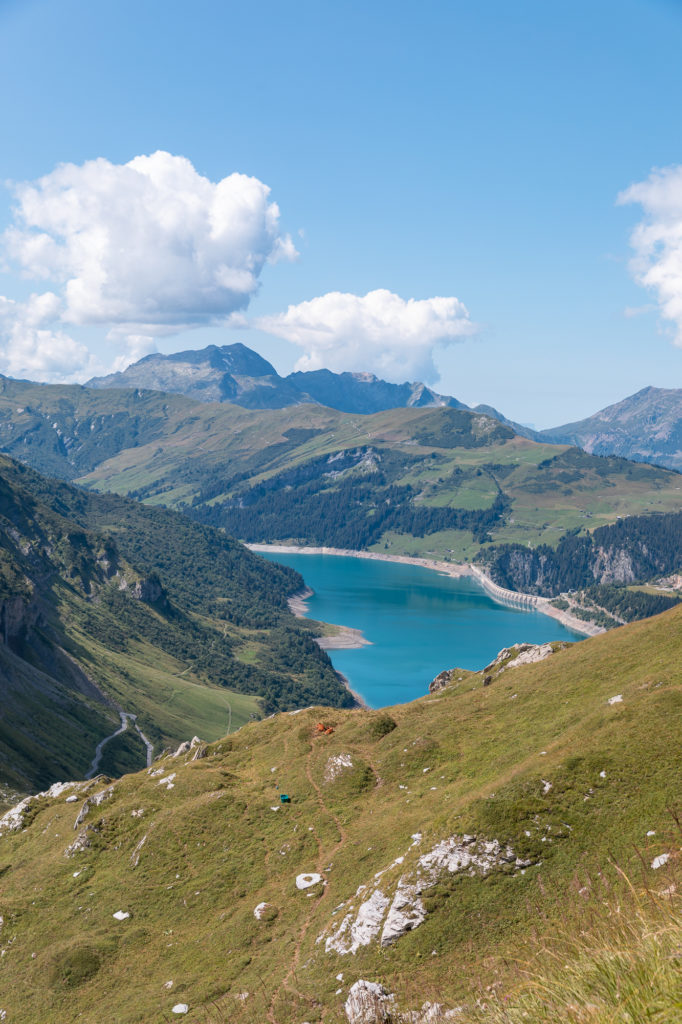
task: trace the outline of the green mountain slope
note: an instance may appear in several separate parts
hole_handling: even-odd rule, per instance
[[[673,816],[679,807],[682,609],[558,650],[542,661],[513,667],[508,656],[484,674],[451,671],[444,688],[413,703],[379,712],[306,710],[247,725],[232,737],[160,762],[141,774],[53,791],[0,823],[1,992],[8,1021],[51,1022],[58,1019],[154,1024],[176,1018],[172,1007],[187,1007],[191,1022],[342,1022],[348,989],[361,978],[396,995],[393,1020],[426,1020],[397,1013],[420,1008],[426,999],[462,1011],[454,1020],[486,1020],[481,1001],[512,1008],[518,982],[516,963],[531,955],[533,936],[555,932],[574,920],[585,933],[605,896],[623,905],[622,872],[660,892],[671,885],[680,843]],[[582,997],[574,987],[549,1018],[538,1012],[529,1021],[624,1021],[613,1004],[599,1017],[605,991],[588,986]],[[674,1024],[674,1005],[646,975],[641,982],[651,1019]],[[320,734],[318,721],[334,727],[334,734]]]
[[[461,559],[477,557],[482,542],[555,545],[568,530],[594,528],[627,515],[681,510],[682,490],[679,474],[617,458],[602,458],[516,436],[508,426],[486,416],[458,409],[404,408],[362,417],[316,406],[256,412],[225,403],[207,404],[163,393],[39,385],[0,380],[0,445],[4,450],[44,472],[79,481],[87,487],[130,494],[145,501],[181,509],[196,518],[253,541],[292,541]]]
[[[167,510],[148,508],[117,496],[100,496],[51,480],[5,458],[0,458],[0,661],[3,712],[0,721],[0,780],[14,789],[33,790],[60,778],[82,777],[91,765],[97,743],[120,725],[120,711],[138,716],[137,724],[157,751],[195,731],[212,739],[265,712],[319,702],[343,706],[353,703],[309,629],[290,614],[285,599],[304,585],[297,573],[265,562],[220,533]],[[104,763],[111,772],[144,766],[146,749],[135,727],[107,745]]]

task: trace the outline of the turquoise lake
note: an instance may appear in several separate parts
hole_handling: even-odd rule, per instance
[[[470,578],[452,578],[420,566],[333,555],[267,553],[266,557],[296,569],[315,594],[308,601],[310,618],[360,629],[372,646],[328,652],[336,669],[348,679],[352,689],[374,708],[410,701],[427,693],[430,681],[442,670],[457,667],[479,670],[489,663],[502,648],[518,642],[539,643],[556,640],[576,641],[583,638],[553,619],[535,610],[529,611],[497,604]]]

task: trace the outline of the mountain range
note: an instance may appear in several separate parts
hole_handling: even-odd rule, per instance
[[[483,544],[556,545],[568,531],[593,529],[624,516],[680,511],[682,500],[679,475],[656,466],[587,454],[569,446],[539,442],[517,435],[512,428],[485,414],[450,407],[398,408],[362,416],[308,403],[272,410],[250,410],[229,402],[205,403],[176,394],[143,389],[96,389],[82,386],[38,385],[0,378],[0,449],[40,471],[99,491],[114,491],[152,504],[172,507],[195,519],[248,541],[300,543],[460,560],[478,558]]]
[[[282,378],[272,365],[255,352],[240,343],[223,346],[210,346],[202,350],[192,350],[166,355],[156,353],[146,356],[123,371],[89,380],[86,386],[96,388],[141,388],[180,394],[205,402],[226,401],[252,409],[277,409],[308,403],[317,404],[349,413],[368,414],[400,407],[446,407],[468,409],[466,405],[455,398],[439,394],[420,382],[397,384],[387,382],[368,372],[350,372],[336,373],[326,369],[292,373]],[[505,419],[489,406],[480,406],[476,410]]]
[[[241,343],[165,355],[157,353],[145,357],[121,372],[90,380],[86,386],[96,388],[141,388],[180,394],[205,402],[230,402],[251,409],[274,409],[312,403],[351,413],[368,414],[400,407],[442,407],[470,409],[466,404],[451,396],[439,394],[420,382],[395,384],[384,381],[369,373],[337,373],[327,370],[296,372],[282,378],[270,363]],[[682,389],[647,388],[581,421],[539,431],[509,419],[491,405],[478,404],[472,411],[491,416],[513,429],[514,433],[537,441],[574,445],[596,455],[614,455],[682,470]]]

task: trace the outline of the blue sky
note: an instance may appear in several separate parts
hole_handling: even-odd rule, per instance
[[[45,268],[25,242],[46,223],[25,227],[28,207],[9,186],[0,193],[0,229],[15,228],[0,278],[0,371],[43,379],[79,378],[156,346],[163,351],[243,340],[288,373],[296,363],[374,370],[395,378],[430,375],[436,387],[469,403],[488,402],[513,418],[542,427],[580,418],[649,384],[681,388],[681,276],[675,244],[661,277],[654,266],[648,289],[634,279],[630,233],[647,217],[663,227],[656,239],[676,237],[678,187],[674,171],[682,162],[682,3],[669,0],[466,2],[262,3],[119,1],[111,6],[78,0],[0,0],[0,180],[24,184],[52,174],[61,162],[81,167],[100,157],[116,168],[159,150],[190,161],[197,178],[216,183],[236,172],[257,179],[272,190],[256,202],[258,245],[248,255],[254,278],[209,321],[194,294],[162,327],[128,290],[109,320],[94,308],[104,293],[99,283],[78,308],[64,299],[67,278],[56,257]],[[662,214],[650,185],[631,203],[617,205],[619,193],[650,178],[653,168],[668,168],[671,200]],[[146,287],[159,290],[157,312],[173,279],[158,246],[151,246],[139,265],[160,261]],[[129,175],[106,174],[124,220]],[[92,175],[74,171],[68,184],[91,202]],[[62,223],[64,193],[54,186],[50,226]],[[275,232],[262,241],[271,202],[280,208]],[[426,303],[434,297],[456,297],[466,306],[441,309]],[[98,182],[96,217],[112,222]],[[49,293],[38,313],[27,297]],[[133,235],[123,223],[121,250]]]

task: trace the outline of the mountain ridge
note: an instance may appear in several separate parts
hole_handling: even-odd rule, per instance
[[[577,445],[592,454],[603,455],[612,454],[640,461],[653,463],[682,472],[682,389],[667,389],[647,386],[636,393],[582,420],[538,432],[537,437],[555,443],[565,443]]]
[[[568,530],[592,529],[625,515],[678,511],[682,504],[679,476],[669,470],[610,457],[591,456],[576,449],[517,436],[512,428],[482,413],[447,407],[399,408],[363,416],[309,404],[271,410],[250,410],[231,403],[203,403],[180,395],[140,389],[92,389],[77,385],[37,385],[0,379],[0,449],[41,471],[101,491],[116,491],[155,505],[166,505],[239,536],[252,542],[273,541],[380,550],[461,561],[477,557],[482,543],[556,544]],[[319,517],[323,505],[328,512],[326,525]]]
[[[241,343],[222,346],[211,345],[201,350],[189,350],[169,355],[155,353],[144,357],[123,371],[89,380],[85,386],[95,388],[136,387],[182,394],[200,401],[230,401],[251,409],[272,409],[307,403],[319,404],[342,411],[367,414],[399,407],[436,407],[469,408],[455,398],[438,394],[421,382],[392,384],[366,372],[296,371],[282,378],[270,363]]]
[[[511,420],[493,406],[482,404],[472,407],[451,396],[442,395],[420,382],[390,383],[367,372],[295,371],[282,378],[270,363],[241,343],[165,355],[158,353],[147,356],[118,373],[91,379],[86,386],[95,388],[138,387],[183,394],[201,401],[229,401],[250,409],[284,408],[308,402],[347,412],[365,415],[400,407],[411,408],[445,407],[469,410],[490,416],[513,429],[516,434],[540,442],[576,445],[591,454],[614,455],[682,471],[682,390],[645,387],[636,393],[581,420],[538,431]]]

